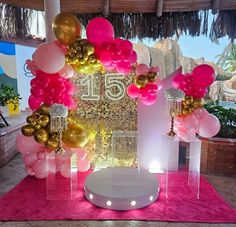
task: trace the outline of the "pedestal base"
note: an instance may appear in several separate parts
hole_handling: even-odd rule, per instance
[[[160,189],[158,181],[156,175],[152,174],[147,171],[143,170],[138,171],[138,168],[131,168],[117,167],[115,168],[111,168],[103,169],[93,173],[87,177],[85,184],[85,196],[89,201],[97,206],[108,209],[119,210],[130,210],[135,209],[142,208],[151,204],[158,198]]]

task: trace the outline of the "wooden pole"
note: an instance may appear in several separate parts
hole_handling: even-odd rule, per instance
[[[52,23],[54,19],[55,16],[60,13],[60,0],[44,0],[44,5],[45,17],[46,35],[46,42],[52,42],[56,39],[53,32],[52,27]]]

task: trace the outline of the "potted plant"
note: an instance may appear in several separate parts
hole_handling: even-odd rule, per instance
[[[221,128],[218,134],[212,138],[205,139],[201,137],[202,143],[202,149],[201,168],[202,173],[208,173],[230,175],[236,175],[236,110],[231,108],[227,108],[220,105],[218,101],[215,102],[211,101],[205,105],[206,110],[210,113],[215,115],[219,120],[221,124]]]
[[[8,85],[4,84],[3,83],[0,87],[0,105],[1,109],[0,109],[3,114],[3,116],[8,116],[8,109],[7,105],[11,103],[14,105],[14,110],[18,107],[18,103],[21,98],[20,95],[15,92],[14,88]]]

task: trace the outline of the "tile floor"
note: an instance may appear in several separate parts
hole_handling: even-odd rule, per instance
[[[50,227],[64,226],[67,227],[103,227],[101,226],[108,227],[145,227],[206,227],[212,226],[217,227],[221,227],[225,226],[236,227],[236,223],[234,224],[217,224],[195,223],[182,223],[160,222],[154,222],[132,221],[35,221],[33,222],[0,222],[0,227],[37,227],[43,227],[41,226]],[[0,197],[12,188],[17,184],[26,176],[23,164],[20,155],[18,155],[13,159],[6,165],[0,169]],[[220,176],[206,175],[207,179],[211,182],[218,191],[232,206],[236,208],[236,178],[224,177]]]

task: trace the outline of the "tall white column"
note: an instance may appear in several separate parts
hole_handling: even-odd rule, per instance
[[[60,13],[60,0],[44,0],[44,5],[45,17],[46,35],[46,42],[52,42],[56,39],[53,32],[52,27],[52,23],[54,19],[55,16]]]
[[[138,154],[140,163],[140,167],[149,170],[153,172],[157,172],[161,170],[162,147],[162,135],[164,135],[169,131],[170,127],[170,118],[167,107],[167,103],[165,97],[165,92],[168,88],[172,87],[172,80],[175,75],[182,72],[182,68],[180,68],[163,80],[163,86],[161,90],[157,94],[157,102],[151,106],[147,106],[141,103],[138,104],[138,129],[139,137]]]

